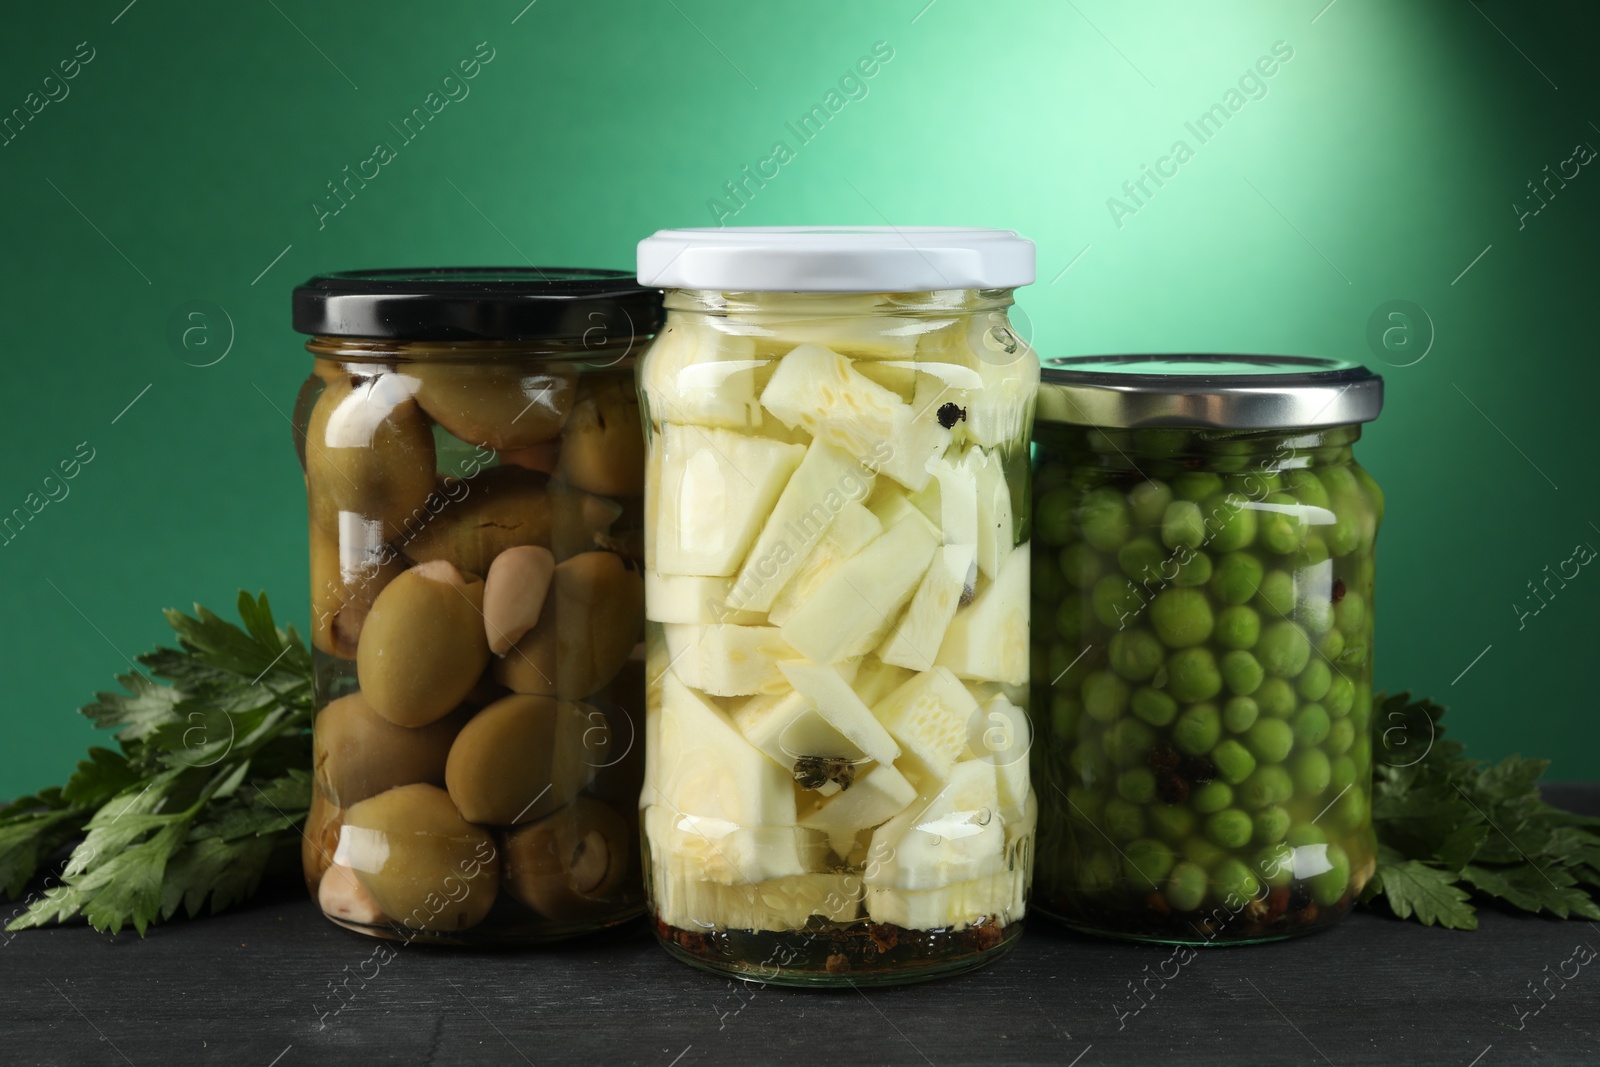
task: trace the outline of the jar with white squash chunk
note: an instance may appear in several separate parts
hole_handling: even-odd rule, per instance
[[[661,231],[639,245],[639,281],[666,289],[667,323],[638,365],[647,441],[645,528],[647,755],[642,806],[647,891],[658,937],[672,955],[705,969],[779,985],[896,984],[961,972],[993,960],[1020,936],[1031,871],[1036,808],[1029,777],[1029,438],[1039,375],[1037,356],[1008,320],[1013,288],[1033,281],[1033,244],[1005,230],[733,229]]]
[[[303,853],[307,884],[328,918],[355,932],[391,939],[482,945],[543,942],[625,922],[643,911],[636,800],[643,770],[643,442],[632,361],[659,321],[659,295],[612,271],[451,268],[324,275],[294,291],[294,322],[315,359],[296,406],[295,429],[309,500],[312,625],[318,707],[313,729],[313,796]]]

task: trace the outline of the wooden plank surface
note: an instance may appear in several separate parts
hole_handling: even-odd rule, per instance
[[[754,987],[702,974],[666,958],[640,923],[608,936],[535,951],[492,953],[403,947],[385,964],[373,962],[376,943],[327,924],[308,901],[286,892],[237,913],[155,929],[145,938],[101,935],[82,927],[11,934],[0,946],[0,1063],[83,1064],[221,1063],[281,1067],[307,1063],[410,1064],[639,1064],[656,1067],[714,1063],[829,1065],[886,1064],[1318,1064],[1451,1065],[1600,1064],[1600,956],[1585,967],[1572,961],[1600,948],[1597,925],[1516,917],[1485,910],[1477,933],[1448,933],[1359,912],[1326,934],[1271,945],[1201,951],[1172,977],[1171,949],[1090,940],[1035,919],[1017,951],[984,972],[900,989],[803,992]],[[1600,785],[1562,789],[1553,799],[1577,810],[1600,811]]]

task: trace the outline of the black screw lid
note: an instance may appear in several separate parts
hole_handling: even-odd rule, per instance
[[[314,277],[293,291],[293,328],[309,335],[374,338],[413,341],[451,341],[585,338],[611,344],[654,333],[662,322],[662,293],[639,285],[631,272],[565,267],[440,267],[337,272]]]

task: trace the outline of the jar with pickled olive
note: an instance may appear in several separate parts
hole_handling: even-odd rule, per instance
[[[327,917],[352,930],[384,938],[484,945],[547,941],[621,923],[643,912],[637,803],[644,767],[644,440],[633,376],[635,356],[660,323],[660,296],[621,271],[450,268],[330,274],[314,278],[293,292],[293,321],[315,359],[295,405],[294,429],[308,493],[312,634],[318,708],[313,725],[314,792],[302,850],[307,884]]]
[[[1383,493],[1351,454],[1362,424],[1377,418],[1383,380],[1355,364],[1316,357],[1195,356],[1062,358],[1045,361],[1034,441],[1033,613],[1034,775],[1040,806],[1036,901],[1042,911],[1081,931],[1120,938],[1201,945],[1273,940],[1324,929],[1346,914],[1375,869],[1376,844],[1370,816],[1375,537],[1383,510]]]
[[[1028,774],[1028,443],[1039,373],[1037,355],[1007,320],[1013,288],[1033,281],[1033,244],[1005,230],[733,229],[661,231],[639,245],[640,282],[666,288],[667,323],[638,364],[649,454],[646,495],[647,763],[641,800],[647,888],[657,936],[674,957],[709,970],[777,984],[898,984],[974,968],[1002,954],[1020,934],[1030,876],[1036,809]]]

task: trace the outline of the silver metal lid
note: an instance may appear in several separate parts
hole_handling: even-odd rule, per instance
[[[1315,427],[1370,422],[1380,414],[1383,396],[1383,379],[1355,362],[1319,357],[1198,354],[1057,357],[1043,360],[1037,415],[1039,421],[1103,427],[1183,426],[1228,429],[1265,429]]]

